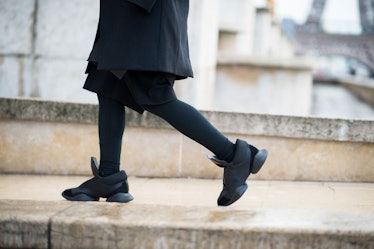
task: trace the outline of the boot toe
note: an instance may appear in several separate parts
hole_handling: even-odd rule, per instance
[[[228,189],[223,189],[217,201],[218,206],[228,206],[232,204],[242,197],[243,193],[244,194],[248,187],[248,186],[246,183],[242,185],[234,188]]]

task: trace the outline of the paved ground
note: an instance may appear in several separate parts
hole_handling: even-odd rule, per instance
[[[60,194],[66,188],[77,186],[88,177],[11,175],[0,175],[0,248],[168,248],[197,248],[201,249],[216,248],[331,248],[374,249],[374,183],[301,182],[271,181],[249,181],[249,188],[244,197],[228,208],[216,207],[216,199],[221,189],[221,180],[130,178],[131,192],[136,199],[129,204],[107,203],[91,203],[70,202],[63,199]]]
[[[236,203],[232,207],[243,209],[290,209],[313,210],[374,212],[374,183],[348,183],[326,182],[301,182],[279,181],[248,181],[249,188],[245,195]],[[130,190],[134,197],[133,204],[146,204],[187,206],[216,207],[216,199],[221,189],[221,180],[175,179],[140,178],[129,178]],[[0,199],[27,200],[38,200],[65,201],[61,196],[61,192],[66,188],[78,186],[88,177],[64,176],[0,175]]]

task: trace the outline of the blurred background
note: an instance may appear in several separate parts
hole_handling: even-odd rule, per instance
[[[179,97],[200,109],[236,112],[357,119],[374,119],[374,0],[190,0],[189,33],[191,58],[195,74],[193,79],[184,80],[176,84],[176,90]],[[98,103],[95,95],[82,89],[85,78],[86,60],[91,49],[97,26],[99,10],[99,0],[0,0],[0,93],[0,97],[18,97],[86,103]]]

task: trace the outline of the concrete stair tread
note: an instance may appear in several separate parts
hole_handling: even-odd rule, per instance
[[[243,197],[232,205],[235,207],[249,209],[257,208],[323,210],[336,211],[374,211],[374,183],[332,182],[270,181],[254,180],[250,177],[248,182],[249,188]],[[216,207],[216,200],[222,188],[222,181],[214,179],[159,178],[147,178],[129,177],[130,192],[136,198],[132,203],[142,204]],[[39,175],[14,175],[0,174],[0,199],[54,201],[64,201],[61,192],[65,189],[77,186],[90,177],[83,176],[61,176]]]
[[[374,146],[373,120],[358,120],[259,114],[210,111],[203,111],[203,115],[232,141],[241,138],[260,148],[268,148],[269,154],[265,167],[252,179],[265,180],[330,181],[359,182],[374,182],[373,162]],[[100,155],[97,128],[97,105],[16,98],[0,98],[0,135],[1,141],[0,158],[3,158],[0,169],[0,174],[80,175],[90,175],[89,156]],[[126,118],[128,122],[122,148],[121,165],[125,166],[127,173],[132,176],[153,177],[188,177],[221,179],[222,169],[214,166],[204,155],[212,153],[199,144],[171,128],[169,124],[156,116],[149,113],[142,115],[128,111]],[[145,148],[153,148],[145,153],[138,154]],[[27,156],[20,156],[20,151]],[[165,151],[170,152],[166,157]]]
[[[0,247],[45,248],[275,248],[304,248],[308,246],[315,248],[374,248],[374,183],[301,182],[265,181],[249,181],[249,189],[244,197],[230,207],[216,207],[216,199],[221,188],[221,180],[129,178],[131,192],[135,198],[133,202],[126,204],[116,204],[103,202],[77,203],[63,200],[60,194],[63,189],[80,184],[86,177],[22,175],[0,175]]]

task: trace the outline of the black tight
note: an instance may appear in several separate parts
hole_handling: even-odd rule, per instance
[[[208,149],[221,159],[231,161],[234,150],[234,145],[205,118],[200,112],[190,105],[179,100],[175,100],[161,105],[155,105],[143,106],[146,110],[162,118],[180,132]]]
[[[219,158],[230,162],[233,158],[235,145],[232,143],[220,132],[197,110],[193,107],[179,100],[175,100],[159,105],[151,105],[143,106],[144,109],[162,118],[183,134],[207,148]],[[119,102],[105,97],[99,96],[99,128],[100,150],[100,172],[103,176],[110,175],[119,171],[120,155],[121,151],[122,137],[125,125],[125,113],[123,105]]]
[[[120,165],[120,159],[122,143],[122,138],[125,126],[125,111],[124,107],[120,102],[107,98],[98,95],[99,103],[99,112],[98,123],[99,131],[100,153],[100,174],[103,176],[107,176],[118,172]]]

